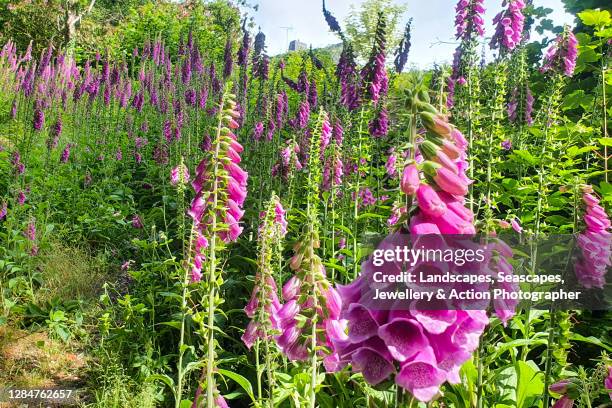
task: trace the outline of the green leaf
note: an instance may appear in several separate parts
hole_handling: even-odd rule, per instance
[[[531,361],[526,362],[522,361],[517,362],[516,370],[518,375],[517,394],[516,402],[518,407],[532,407],[535,399],[543,395],[544,389],[544,384],[542,381],[542,373],[539,369],[536,364]]]
[[[174,394],[175,390],[174,387],[175,387],[173,378],[169,377],[168,375],[158,374],[154,374],[149,376],[144,380],[147,382],[153,382],[157,380],[161,381],[169,387],[172,391]]]
[[[577,63],[590,63],[595,62],[600,60],[601,56],[601,54],[597,53],[593,48],[589,47],[579,47],[579,55],[577,61]]]
[[[218,369],[218,373],[233,380],[240,385],[243,389],[249,396],[253,402],[255,402],[255,398],[252,385],[246,378],[241,375],[231,371],[222,369]]]
[[[532,165],[537,163],[538,161],[529,151],[525,150],[514,150],[511,156],[515,156],[527,162]]]
[[[598,140],[601,145],[608,146],[612,146],[612,137],[605,137],[603,138],[599,138]]]
[[[582,20],[583,24],[590,26],[601,26],[609,24],[611,19],[609,11],[605,10],[586,10],[578,13],[578,17]]]
[[[609,352],[612,352],[612,347],[611,347],[603,342],[599,339],[595,337],[591,336],[587,337],[581,335],[577,333],[571,333],[570,338],[571,341],[578,341],[588,343],[599,346],[599,347],[603,348]]]
[[[166,321],[168,322],[162,322],[158,324],[163,325],[164,325],[172,327],[178,330],[182,329],[181,328],[181,322],[179,321]]]
[[[357,218],[358,220],[367,219],[377,219],[386,218],[385,216],[381,214],[371,213],[362,213],[364,214],[360,214]]]
[[[592,106],[593,100],[593,95],[587,95],[584,90],[580,90],[575,91],[566,97],[563,103],[564,109],[574,109],[580,107],[586,110]]]

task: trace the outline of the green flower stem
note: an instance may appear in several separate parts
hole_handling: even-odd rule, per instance
[[[354,220],[353,239],[353,278],[357,278],[358,262],[358,252],[357,241],[359,222],[358,223],[359,211],[359,201],[360,179],[360,163],[362,151],[362,135],[365,111],[365,107],[363,105],[360,111],[360,118],[358,130],[358,149],[357,166],[355,188],[355,197],[353,205],[353,216]]]
[[[216,215],[211,218],[211,237],[210,241],[209,262],[208,290],[207,345],[206,383],[207,389],[207,408],[215,408],[214,393],[215,384],[214,381],[214,370],[215,366],[214,361],[215,346],[214,331],[216,285],[216,266],[217,260],[216,256],[217,234],[217,218]],[[212,197],[212,208],[216,209],[219,204],[218,180],[219,164],[220,138],[223,124],[224,106],[226,95],[225,92],[221,99],[216,134],[216,140],[214,154],[212,159],[214,164],[212,175],[213,180]]]

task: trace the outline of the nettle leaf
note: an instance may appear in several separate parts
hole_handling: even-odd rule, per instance
[[[605,10],[586,10],[579,13],[578,12],[578,16],[585,25],[590,26],[603,26],[609,24],[611,21],[611,17],[609,11]]]

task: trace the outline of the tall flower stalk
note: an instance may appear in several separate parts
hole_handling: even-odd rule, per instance
[[[282,241],[287,232],[287,222],[285,218],[285,211],[278,197],[273,193],[261,215],[261,222],[258,233],[258,254],[257,263],[258,267],[250,301],[244,311],[251,320],[242,337],[243,342],[250,349],[255,342],[256,351],[257,381],[258,395],[262,406],[267,405],[271,408],[273,407],[274,386],[275,380],[271,345],[273,336],[278,334],[280,327],[279,311],[281,307],[277,293],[278,292],[275,277],[278,268],[282,250]],[[267,398],[263,397],[259,353],[259,348],[262,341],[264,345],[265,361],[265,369],[267,377],[268,389]]]
[[[320,144],[321,138],[331,137],[332,129],[325,112],[321,110],[310,144],[308,170],[306,218],[303,233],[293,249],[294,254],[290,261],[290,266],[295,274],[283,287],[283,297],[286,302],[279,311],[282,333],[277,339],[277,343],[285,355],[292,360],[309,362],[310,386],[303,404],[312,408],[316,406],[316,390],[318,383],[319,354],[323,354],[327,365],[329,355],[324,351],[330,342],[324,328],[338,323],[340,307],[340,297],[327,281],[325,267],[317,253],[320,243],[318,227],[319,223],[318,207],[319,203],[319,186],[321,179],[321,170],[319,166]]]
[[[203,277],[206,293],[202,301],[206,308],[206,314],[202,318],[202,332],[206,340],[206,365],[202,376],[206,386],[206,407],[211,408],[216,407],[215,364],[215,312],[220,300],[219,293],[222,277],[218,270],[220,252],[224,247],[224,243],[235,241],[242,231],[239,222],[244,213],[242,206],[246,197],[246,186],[248,174],[239,167],[242,146],[237,142],[234,132],[239,126],[237,120],[240,116],[236,109],[235,97],[229,91],[228,84],[220,99],[214,139],[212,143],[212,151],[200,161],[196,169],[196,174],[192,185],[196,193],[188,212],[193,220],[193,226],[190,247],[191,280],[195,283],[200,282]],[[206,269],[206,274],[201,273]]]

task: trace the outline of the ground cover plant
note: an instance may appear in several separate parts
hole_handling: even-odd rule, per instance
[[[556,26],[536,0],[503,0],[491,33],[485,33],[483,0],[460,0],[455,6],[456,49],[452,65],[423,69],[410,68],[413,19],[400,26],[404,8],[389,1],[367,0],[346,23],[335,19],[332,4],[315,4],[340,46],[268,56],[266,37],[248,18],[253,6],[217,0],[202,2],[3,2],[0,65],[0,388],[77,388],[76,396],[62,404],[107,407],[603,407],[612,405],[612,354],[610,294],[612,184],[609,180],[612,139],[608,125],[612,92],[612,19],[609,3],[566,1],[565,8],[576,16],[575,26]],[[371,243],[393,247],[399,235],[453,237],[478,234],[488,243],[484,265],[490,273],[541,273],[555,260],[571,266],[572,280],[588,291],[591,308],[532,308],[516,301],[494,302],[481,308],[381,310],[363,301],[377,269]],[[548,252],[533,244],[560,236],[574,236],[564,249],[558,243]],[[526,282],[505,282],[503,290],[518,291]]]

